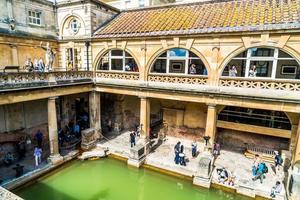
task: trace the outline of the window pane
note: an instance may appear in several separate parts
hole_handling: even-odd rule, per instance
[[[247,56],[247,51],[245,51],[241,53],[234,57],[239,58],[246,58]]]
[[[251,61],[250,64],[249,77],[271,77],[273,61]],[[255,69],[256,67],[256,70],[252,70]]]
[[[295,79],[297,75],[297,73],[300,69],[300,67],[297,61],[293,60],[278,60],[277,65],[276,78],[291,79]],[[291,71],[294,69],[296,71]]]
[[[114,70],[123,70],[123,60],[121,59],[111,59],[111,69]]]
[[[98,68],[98,69],[103,70],[109,70],[109,62],[108,57],[105,57],[101,58]]]
[[[189,72],[187,73],[192,74],[194,74],[193,72],[196,71],[195,75],[196,74],[201,75],[207,75],[207,71],[203,63],[200,59],[189,59]],[[191,65],[195,64],[194,65],[194,66]]]
[[[190,50],[189,52],[189,57],[198,58],[198,56],[192,52]]]
[[[30,17],[29,19],[29,23],[32,23],[32,18]]]
[[[273,57],[274,55],[274,49],[262,48],[252,48],[251,51],[251,56],[264,57]]]
[[[167,57],[167,52],[163,53],[158,57]]]
[[[28,12],[29,16],[33,16],[32,15],[31,11]]]
[[[111,50],[111,55],[114,56],[123,56],[123,51],[121,50]]]
[[[185,60],[170,60],[169,73],[185,73]]]
[[[125,61],[125,71],[134,71],[138,72],[138,68],[136,63],[133,58],[126,58]]]
[[[225,68],[222,74],[222,76],[240,77],[244,77],[245,76],[246,64],[246,60],[231,60]],[[230,71],[231,73],[228,72]],[[236,72],[235,70],[236,68]]]
[[[185,57],[186,55],[186,50],[185,49],[176,48],[169,50],[170,54],[168,54],[172,57]]]
[[[40,19],[37,19],[37,24],[40,24]]]
[[[292,56],[291,56],[287,53],[284,52],[280,50],[279,51],[278,57],[281,58],[292,58]]]
[[[39,18],[40,18],[40,13],[36,13],[36,17]]]
[[[125,57],[132,57],[130,54],[125,51]],[[122,56],[122,55],[121,54],[121,56]]]
[[[35,25],[36,23],[36,19],[34,17],[32,20]]]
[[[154,73],[166,73],[166,59],[157,59],[151,69],[151,72]]]

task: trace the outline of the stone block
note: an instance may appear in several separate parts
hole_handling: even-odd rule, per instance
[[[83,130],[81,133],[82,136],[81,147],[83,150],[89,150],[95,147],[96,146],[97,138],[98,138],[97,131],[96,132],[94,128],[90,128]]]

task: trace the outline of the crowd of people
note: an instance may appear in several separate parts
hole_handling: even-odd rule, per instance
[[[175,164],[179,165],[186,166],[186,164],[187,160],[186,155],[184,151],[184,146],[179,140],[174,147],[174,152],[175,156],[174,160]],[[198,153],[197,144],[196,140],[194,140],[191,145],[191,149],[192,157],[193,158],[197,157]]]
[[[29,72],[44,72],[46,69],[45,64],[42,58],[40,57],[39,59],[35,58],[34,58],[32,62],[31,58],[29,58],[25,61],[24,69]]]
[[[230,186],[234,186],[235,184],[235,176],[233,176],[231,172],[225,169],[227,168],[224,167],[216,169],[218,176],[218,182],[224,184],[226,184]]]

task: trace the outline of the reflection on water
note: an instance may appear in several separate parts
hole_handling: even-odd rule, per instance
[[[48,176],[25,188],[20,189],[14,192],[26,200],[155,200],[230,200],[245,200],[246,198],[229,194],[219,190],[206,190],[193,186],[191,182],[144,169],[128,168],[126,164],[112,159],[105,159],[94,161],[74,161],[66,167],[57,171],[52,175]]]

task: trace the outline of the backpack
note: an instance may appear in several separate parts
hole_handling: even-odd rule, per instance
[[[263,169],[263,173],[268,173],[268,168],[265,163],[262,163],[264,167]]]

